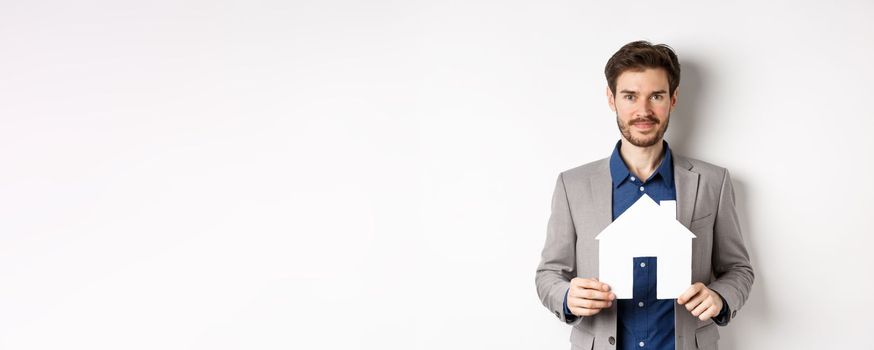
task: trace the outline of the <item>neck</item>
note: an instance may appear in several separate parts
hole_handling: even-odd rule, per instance
[[[639,147],[634,145],[623,138],[621,140],[620,155],[631,173],[643,181],[647,179],[653,174],[663,158],[664,145],[661,139],[655,145],[648,147]]]

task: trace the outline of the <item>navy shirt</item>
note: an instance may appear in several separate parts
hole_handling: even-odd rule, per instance
[[[617,299],[617,349],[675,349],[674,328],[674,299],[657,300],[656,295],[656,276],[657,262],[655,257],[635,257],[633,262],[634,266],[633,283],[633,299]],[[654,173],[644,181],[631,174],[619,153],[621,141],[616,144],[609,161],[612,183],[612,216],[614,220],[645,194],[657,202],[664,200],[676,200],[676,192],[674,184],[672,155],[667,143],[663,141],[664,157]],[[575,317],[567,307],[566,296],[564,311],[569,318]],[[717,318],[722,319],[727,313],[728,309],[726,304]]]

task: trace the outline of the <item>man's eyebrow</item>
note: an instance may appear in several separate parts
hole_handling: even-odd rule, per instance
[[[629,90],[621,90],[620,93],[624,94],[637,95],[638,93],[637,91]],[[668,92],[665,90],[659,90],[651,92],[651,95],[661,94],[665,94]]]

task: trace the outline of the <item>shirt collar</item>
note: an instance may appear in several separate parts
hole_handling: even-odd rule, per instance
[[[616,142],[616,144],[609,160],[609,166],[614,188],[619,186],[630,174],[630,172],[620,155],[621,140]],[[673,188],[674,184],[673,177],[673,168],[672,153],[666,141],[663,141],[664,150],[665,154],[660,164],[656,169],[656,173],[662,177],[669,188]]]

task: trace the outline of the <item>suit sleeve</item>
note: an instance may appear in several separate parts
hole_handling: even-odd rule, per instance
[[[575,325],[581,321],[582,317],[568,318],[564,312],[565,295],[570,285],[570,280],[576,276],[575,253],[576,235],[562,175],[559,174],[552,199],[551,212],[547,227],[546,240],[541,255],[541,260],[537,268],[535,280],[538,295],[543,305],[564,323]]]
[[[719,294],[725,301],[725,306],[731,311],[726,317],[723,325],[727,325],[736,315],[737,311],[741,309],[748,297],[754,280],[754,274],[743,238],[735,206],[735,196],[729,171],[725,170],[714,224],[712,264],[715,278],[708,287]]]

